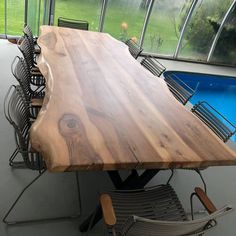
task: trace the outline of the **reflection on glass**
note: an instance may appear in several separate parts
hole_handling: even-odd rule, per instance
[[[7,3],[7,26],[6,33],[9,35],[22,35],[22,30],[24,26],[24,15],[25,7],[24,2],[26,1],[18,0],[8,0]]]
[[[110,33],[114,37],[120,40],[125,41],[131,37],[137,43],[140,38],[141,32],[143,27],[144,19],[150,0],[108,0],[108,2],[105,19],[104,26],[104,31]]]
[[[226,22],[217,43],[213,56],[212,61],[225,64],[229,64],[236,65],[236,43],[235,45],[236,39],[236,8],[235,6],[231,13]],[[214,22],[216,31],[219,27],[219,22]]]
[[[146,33],[143,47],[146,52],[150,52],[155,53],[167,55],[173,55],[175,51],[184,21],[185,20],[192,1],[190,0],[163,0],[161,1],[155,1],[149,21]]]
[[[220,23],[228,9],[232,1],[232,0],[201,0],[195,10],[186,29],[183,42],[182,44],[182,48],[178,57],[198,60],[206,60],[211,46],[213,41],[216,34],[216,27],[215,23],[221,24]]]
[[[58,25],[58,18],[61,17],[79,20],[84,20],[89,22],[89,30],[94,31],[98,31],[100,14],[101,12],[101,0],[56,0],[55,11],[54,25]]]

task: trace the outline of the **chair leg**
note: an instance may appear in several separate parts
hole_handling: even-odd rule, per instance
[[[16,148],[14,152],[12,154],[9,159],[9,166],[11,166],[13,168],[24,168],[26,167],[24,161],[14,161],[16,157],[19,152],[18,148]]]
[[[202,181],[204,188],[205,193],[207,194],[207,186],[205,181],[201,173],[201,170],[197,169],[195,169],[196,172],[200,177]]]
[[[14,208],[26,190],[35,182],[47,171],[45,170],[44,170],[31,181],[21,192],[16,199],[7,212],[4,217],[2,221],[6,224],[9,225],[24,224],[28,223],[45,222],[58,220],[73,219],[77,218],[80,216],[81,212],[78,212],[80,213],[74,215],[57,217],[45,218],[36,219],[30,220],[12,221],[8,221],[7,218]],[[79,206],[81,206],[80,199],[79,182],[78,178],[78,174],[76,171],[76,183],[78,191],[79,196]]]

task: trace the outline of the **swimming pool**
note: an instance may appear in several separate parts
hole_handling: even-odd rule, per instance
[[[204,74],[198,73],[194,73],[178,71],[166,71],[164,74],[165,77],[169,75],[175,75],[182,80],[188,85],[192,88],[194,88],[198,85],[197,90],[195,94],[190,100],[191,104],[195,104],[199,101],[206,101],[214,107],[223,115],[236,126],[236,77],[231,77],[225,76]],[[230,139],[236,143],[236,134]]]

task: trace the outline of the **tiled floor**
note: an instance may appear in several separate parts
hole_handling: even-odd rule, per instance
[[[15,55],[19,54],[16,46],[9,43],[1,39],[0,44],[0,137],[0,217],[1,219],[22,188],[32,180],[37,173],[29,170],[13,170],[8,165],[8,159],[15,146],[14,141],[13,130],[5,119],[3,113],[3,99],[9,85],[16,82],[10,72],[10,65]],[[23,196],[12,215],[10,219],[21,219],[56,216],[72,213],[74,213],[78,210],[74,173],[52,174],[47,173],[34,184]],[[215,200],[217,206],[221,206],[226,203],[230,203],[236,207],[236,167],[213,167],[204,171],[204,175],[208,185],[210,197]],[[37,236],[41,235],[48,236],[72,236],[81,234],[78,230],[79,220],[63,221],[51,223],[36,224],[16,226],[7,226],[0,222],[0,236]],[[80,174],[79,172],[82,198],[82,209],[83,217],[87,215],[94,207],[98,199],[99,190],[111,187],[111,183],[104,172],[84,172]],[[172,183],[179,194],[182,201],[188,212],[189,210],[189,196],[194,186],[201,184],[198,177],[193,172],[187,171],[177,171]],[[211,233],[211,235],[232,236],[235,230],[236,212],[235,212],[220,221],[217,229]],[[199,68],[205,72],[209,71],[210,67],[202,65],[195,68],[193,64],[183,63],[175,63],[172,61],[164,61],[168,68],[173,68],[177,67],[189,70],[193,69],[198,70]],[[167,172],[163,172],[153,179],[150,185],[156,184],[166,179]],[[103,235],[103,230],[101,222],[89,235]],[[215,67],[215,71],[225,74],[230,73],[236,74],[236,69],[225,70],[224,68]],[[197,203],[197,210],[201,209]]]

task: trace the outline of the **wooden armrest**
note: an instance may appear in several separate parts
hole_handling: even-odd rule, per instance
[[[43,99],[38,98],[35,98],[31,99],[31,105],[33,106],[42,107],[43,103]]]
[[[208,212],[210,214],[215,213],[213,212],[217,211],[217,209],[213,203],[208,197],[206,194],[201,188],[197,187],[195,188],[195,192],[197,196]]]
[[[100,201],[102,209],[103,215],[104,220],[107,225],[110,226],[114,226],[116,223],[116,218],[114,210],[112,203],[111,197],[107,194],[102,194],[100,197]]]

